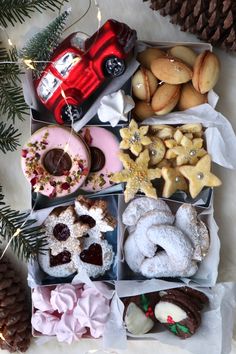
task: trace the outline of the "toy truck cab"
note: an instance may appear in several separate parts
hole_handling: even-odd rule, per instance
[[[35,81],[36,92],[41,102],[51,111],[52,111],[57,122],[61,124],[66,123],[71,123],[72,117],[74,121],[79,119],[84,115],[83,108],[83,104],[106,81],[108,77],[114,78],[123,74],[126,68],[125,61],[131,52],[136,40],[136,31],[132,30],[125,24],[112,20],[108,20],[100,29],[89,38],[82,42],[79,37],[79,33],[73,33],[62,42],[56,50],[50,63],[48,64],[40,78]]]

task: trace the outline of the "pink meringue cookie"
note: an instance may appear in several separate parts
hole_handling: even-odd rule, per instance
[[[39,332],[46,335],[56,335],[57,331],[57,326],[59,322],[59,318],[58,317],[46,312],[43,312],[39,310],[32,315],[31,322],[33,328]]]
[[[64,313],[67,311],[72,311],[75,306],[77,301],[77,297],[76,290],[74,286],[70,284],[61,284],[63,285],[58,285],[55,289],[51,291],[51,297],[50,301],[53,309],[54,310],[58,311],[60,313]]]
[[[90,288],[86,286],[82,294],[81,298],[79,298],[75,309],[74,310],[74,315],[79,321],[81,325],[90,329],[91,336],[95,338],[100,337],[103,333],[105,324],[108,318],[110,311],[109,301],[98,291],[95,289],[90,287]]]
[[[77,318],[73,315],[73,312],[68,312],[63,314],[59,322],[57,327],[57,331],[56,335],[59,342],[66,342],[70,344],[75,340],[79,340],[82,336],[84,334],[87,332],[87,329],[81,325]]]
[[[32,298],[33,306],[37,309],[41,310],[42,311],[48,311],[52,312],[54,311],[50,302],[51,290],[51,288],[46,286],[40,286],[42,287],[37,287],[33,289],[32,294]]]

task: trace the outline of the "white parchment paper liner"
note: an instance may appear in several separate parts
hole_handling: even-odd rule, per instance
[[[178,125],[190,123],[201,123],[206,128],[205,133],[208,153],[210,154],[214,162],[224,167],[232,169],[236,169],[236,137],[233,129],[229,121],[220,113],[215,110],[208,104],[204,104],[181,112],[173,112],[162,117],[157,117],[157,116],[146,119],[142,124],[149,125],[165,124],[172,125]]]
[[[206,223],[210,236],[210,245],[208,253],[206,257],[199,263],[199,267],[197,273],[190,278],[178,278],[183,282],[187,284],[195,284],[206,287],[215,285],[217,279],[218,273],[218,268],[220,256],[220,241],[218,235],[218,227],[213,216],[214,212],[213,205],[213,199],[209,208],[198,208],[198,215],[200,219]],[[123,250],[123,246],[125,234],[125,227],[122,223],[122,215],[124,211],[127,206],[124,202],[124,197],[120,194],[118,201],[118,215],[119,213],[118,222],[118,280],[127,279],[127,273],[129,269],[128,265],[124,263]],[[171,209],[174,215],[178,207],[180,207],[182,203],[169,200],[165,200]],[[140,273],[140,277],[132,271],[133,275],[133,279],[144,279]],[[130,279],[132,281],[132,275]]]
[[[194,354],[210,353],[219,354],[229,354],[231,347],[231,342],[233,327],[233,316],[235,305],[235,293],[236,287],[234,283],[222,283],[215,285],[212,289],[204,288],[196,288],[206,294],[209,298],[210,304],[205,310],[201,312],[202,316],[202,321],[201,325],[195,334],[191,337],[185,340],[182,340],[171,333],[167,330],[160,329],[161,332],[155,333],[150,333],[140,336],[129,335],[129,337],[143,339],[155,339],[163,343],[188,350]],[[132,283],[128,281],[120,281],[116,282],[116,289],[119,297],[133,296],[151,292],[174,288],[182,286],[180,283],[161,281],[163,280],[154,280],[142,281],[132,281]],[[123,311],[124,307],[122,303],[116,307],[120,307],[120,311],[117,311],[116,317],[122,322],[123,320]],[[121,334],[117,332],[117,338]],[[110,336],[114,336],[112,332]]]

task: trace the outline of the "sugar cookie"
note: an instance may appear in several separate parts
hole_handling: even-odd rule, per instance
[[[189,191],[192,198],[195,198],[201,191],[205,186],[212,187],[218,186],[222,184],[221,183],[220,179],[210,172],[211,166],[211,159],[210,155],[207,154],[200,159],[196,165],[197,166],[181,166],[180,165],[179,170],[182,175],[189,180]]]
[[[179,171],[178,168],[173,168],[163,167],[162,170],[162,176],[165,182],[162,193],[163,198],[168,198],[178,190],[182,191],[186,191],[188,190],[188,186],[185,179],[184,178]]]

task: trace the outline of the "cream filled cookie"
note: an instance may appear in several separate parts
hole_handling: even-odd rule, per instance
[[[85,271],[89,277],[95,278],[104,274],[108,270],[109,270],[113,262],[114,254],[112,246],[105,240],[89,237],[87,238],[85,238],[82,252],[78,255],[73,255],[73,260],[78,272]]]
[[[119,150],[119,143],[117,137],[112,133],[109,130],[99,127],[92,126],[94,127],[87,127],[82,130],[81,134],[84,139],[88,145],[90,149],[91,153],[91,169],[88,177],[82,187],[83,190],[90,192],[95,192],[112,186],[113,183],[110,178],[115,172],[121,171],[122,165],[120,161],[118,156]]]
[[[90,157],[89,152],[85,144],[80,137],[70,130],[57,126],[46,126],[35,132],[30,138],[28,142],[23,148],[21,162],[23,173],[32,186],[33,190],[38,192],[48,197],[61,197],[74,192],[83,184],[89,172],[90,166]]]

